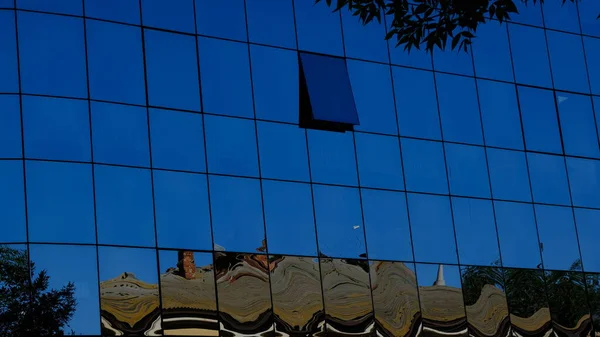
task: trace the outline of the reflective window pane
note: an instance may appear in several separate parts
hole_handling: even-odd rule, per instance
[[[142,20],[144,25],[147,26],[191,33],[195,33],[194,12],[194,0],[182,0],[170,2],[166,2],[154,0],[141,0],[142,12]]]
[[[583,264],[583,270],[591,272],[600,272],[600,256],[597,252],[597,246],[596,239],[600,234],[600,226],[597,225],[600,223],[600,211],[596,210],[574,208],[576,209],[574,210],[580,250],[581,252]]]
[[[481,116],[483,124],[483,131],[486,145],[506,148],[519,149],[523,150],[523,137],[518,104],[516,94],[516,89],[514,85],[500,82],[481,80],[477,81],[479,99],[481,111]]]
[[[99,165],[95,165],[95,183],[98,242],[102,244],[113,244],[147,246],[155,246],[155,238],[151,180],[149,170]]]
[[[436,76],[443,136],[444,140],[475,144],[483,144],[483,139],[480,115],[476,92],[475,81],[471,78],[441,74],[437,74]]]
[[[22,101],[25,156],[29,158],[34,158],[60,160],[91,161],[90,132],[88,105],[85,101],[43,97],[23,96]]]
[[[225,2],[217,1],[195,0],[197,33],[203,35],[211,36],[243,41],[247,41],[246,22],[244,0],[234,0]]]
[[[539,205],[535,205],[535,210],[538,227],[540,242],[540,248],[542,252],[542,256],[545,269],[564,270],[569,270],[581,260],[579,252],[578,244],[575,226],[573,218],[573,212],[571,208],[563,207]],[[580,266],[574,269],[581,269]]]
[[[544,25],[542,15],[541,5],[538,3],[528,2],[524,3],[520,1],[516,1],[515,4],[518,10],[518,14],[511,14],[511,20],[515,22],[527,24],[532,25],[539,27],[543,27]]]
[[[331,13],[331,8],[323,3],[315,5],[314,2],[301,0],[294,0],[296,19],[296,26],[299,48],[301,50],[309,51],[332,55],[343,56],[344,52],[340,19],[339,13]]]
[[[91,98],[119,102],[145,105],[146,99],[144,69],[141,32],[141,28],[92,20],[86,20],[86,28],[90,90]]]
[[[246,0],[246,9],[247,15],[249,40],[252,42],[295,49],[296,45],[296,35],[293,14],[294,16],[293,0]],[[277,30],[272,28],[277,26]]]
[[[253,179],[213,176],[209,177],[214,246],[215,250],[242,252],[256,252],[265,250],[265,238],[260,181]]]
[[[154,170],[153,175],[155,211],[158,246],[170,248],[179,248],[212,250],[212,237],[209,212],[207,185],[207,180],[205,175]]]
[[[400,190],[404,189],[404,185],[398,137],[356,133],[355,137],[359,176],[361,187],[367,187],[393,189]]]
[[[600,38],[600,24],[598,21],[597,17],[600,10],[600,3],[593,1],[587,1],[578,3],[579,15],[582,31],[583,34],[595,36]]]
[[[445,163],[442,143],[430,141],[416,140],[404,138],[401,141],[406,181],[406,190],[411,191],[427,192],[444,194],[448,194],[448,185],[447,176],[445,170]]]
[[[437,50],[433,57],[433,66],[435,70],[439,71],[472,76],[474,74],[471,48],[466,52],[463,50],[447,48],[443,50]]]
[[[590,91],[584,56],[582,41],[580,36],[576,35],[547,30],[547,35],[548,45],[552,70],[552,74],[555,88],[561,90],[568,90],[586,93]],[[561,16],[564,21],[565,13],[565,9],[563,8]],[[572,5],[574,8],[574,3],[565,3],[565,7]]]
[[[147,111],[145,108],[107,103],[91,102],[93,146],[94,161],[101,163],[118,164],[149,167],[150,165]]]
[[[507,29],[507,25],[492,21],[487,24],[479,26],[477,32],[477,43],[472,44],[476,75],[480,77],[508,81],[513,81],[513,70],[510,56],[510,52]]]
[[[149,109],[150,132],[152,159],[152,164],[154,168],[158,168],[182,170],[200,172],[206,172],[203,122],[202,115],[198,114],[166,110],[158,109]]]
[[[586,274],[586,281],[588,297],[589,305],[592,313],[592,317],[593,325],[594,332],[600,331],[600,300],[598,296],[600,292],[600,274]]]
[[[13,95],[0,95],[0,144],[3,144],[0,148],[0,158],[17,158],[22,157],[21,121],[19,96]]]
[[[200,56],[200,68],[202,87],[203,108],[205,112],[242,117],[254,117],[248,48],[246,44],[217,39],[205,38],[198,38],[198,52]]]
[[[83,19],[63,16],[25,12],[18,12],[20,75],[22,92],[29,93],[73,97],[87,97],[87,87],[86,64],[83,28]],[[40,77],[46,80],[39,81]]]
[[[409,211],[415,257],[415,261],[421,262],[448,263],[456,263],[457,261],[455,238],[449,198],[444,196],[438,196],[419,194],[412,194],[408,193],[408,199]]]
[[[546,271],[546,278],[548,302],[555,332],[559,337],[578,335],[582,336],[589,335],[591,328],[590,312],[586,292],[585,277],[583,273],[571,271],[567,272],[555,271]]]
[[[362,204],[364,217],[367,245],[369,252],[369,258],[373,259],[392,260],[409,261],[413,260],[411,237],[406,204],[406,197],[405,193],[365,189],[361,189]]]
[[[90,17],[133,24],[140,24],[140,16],[139,1],[105,0],[85,0],[85,16]]]
[[[500,257],[493,206],[491,201],[487,200],[460,198],[453,197],[452,200],[452,207],[458,245],[458,251],[460,263],[464,265],[500,265]]]
[[[566,172],[564,158],[558,156],[528,153],[529,170],[534,202],[565,205],[570,205],[569,189]]]
[[[538,236],[532,204],[528,204],[494,201],[496,220],[497,226],[503,265],[507,267],[534,268],[541,267],[541,259],[538,241]]]
[[[546,40],[544,30],[537,28],[513,24],[509,24],[509,32],[516,82],[524,84],[546,87],[551,87],[551,80],[549,63],[547,51]]]
[[[313,185],[315,214],[318,234],[319,252],[319,256],[358,258],[366,258],[365,236],[362,221],[359,190],[354,188],[337,187],[331,186]]]
[[[574,158],[567,158],[567,165],[569,181],[571,192],[573,205],[587,207],[600,208],[600,163],[598,160],[594,160]]]
[[[591,91],[593,94],[600,95],[600,39],[594,38],[584,37],[583,40],[586,58],[588,75],[590,81]],[[600,36],[600,27],[598,35]]]
[[[310,185],[306,184],[262,180],[264,207],[266,223],[267,238],[269,253],[317,256],[316,238],[311,189]]]
[[[191,36],[145,29],[144,31],[146,67],[149,105],[196,111],[200,111],[199,87],[196,44],[195,38]]]
[[[18,82],[17,51],[16,44],[15,21],[14,11],[0,11],[0,43],[3,47],[2,53],[0,53],[0,92],[10,92],[15,93],[19,91]]]
[[[487,155],[492,191],[493,198],[505,200],[524,201],[531,201],[531,192],[527,167],[526,157],[524,152],[503,150],[488,148]]]
[[[25,202],[24,191],[23,162],[15,160],[0,160],[0,184],[3,188],[0,189],[0,242],[25,242],[27,238],[25,219]]]
[[[269,256],[269,264],[275,328],[278,333],[288,335],[299,334],[311,336],[323,332],[323,323],[324,317],[319,260],[315,258],[304,257],[282,256]]]
[[[387,63],[389,62],[387,42],[384,38],[386,34],[385,20],[380,22],[376,19],[372,20],[369,24],[364,25],[361,19],[350,11],[342,9],[341,13],[345,53],[347,57],[380,62]]]
[[[525,335],[552,334],[551,319],[546,294],[546,290],[543,271],[539,270],[523,269],[505,269],[505,283],[507,300],[510,311],[510,318],[514,332],[520,335]]]
[[[16,0],[17,8],[20,9],[32,10],[36,11],[49,12],[82,16],[83,9],[82,8],[82,1],[78,0],[66,0],[54,2],[45,1],[41,0]]]
[[[571,94],[559,92],[556,92],[562,137],[565,151],[565,154],[572,155],[600,158],[600,152],[592,102],[589,96]]]
[[[29,240],[36,242],[96,243],[94,201],[91,165],[67,163],[32,161],[28,161],[26,165],[28,220]]]
[[[420,50],[413,48],[409,51],[405,50],[403,45],[397,46],[397,39],[390,39],[388,41],[390,52],[390,60],[392,64],[424,69],[432,69],[432,61],[431,54],[426,52],[425,48],[419,49]],[[392,20],[394,18],[386,17],[386,21]]]
[[[450,193],[454,195],[481,197],[490,198],[490,187],[484,147],[480,147],[445,143],[445,148],[450,186]]]
[[[219,313],[221,328],[220,335],[250,336],[267,335],[273,329],[272,306],[270,293],[269,266],[266,255],[215,252],[215,263],[216,283]]]
[[[559,1],[548,1],[548,3],[544,2],[542,8],[544,19],[544,23],[546,28],[571,32],[576,33],[580,33],[579,16],[577,9],[577,5],[575,2],[567,1],[563,2]]]
[[[276,123],[258,122],[258,138],[261,170],[262,178],[268,178],[283,179],[303,181],[309,181],[310,175],[308,165],[307,147],[305,130],[301,129],[296,126]]]
[[[519,101],[521,109],[524,135],[527,150],[558,153],[562,153],[562,148],[553,91],[518,86]]]
[[[156,325],[160,326],[160,303],[158,283],[157,258],[156,250],[150,249],[106,247],[99,247],[100,295],[102,330],[102,335],[150,335],[156,333]]]
[[[352,133],[337,133],[325,131],[308,130],[308,137],[310,161],[310,166],[313,182],[349,185],[357,186],[356,160]]]

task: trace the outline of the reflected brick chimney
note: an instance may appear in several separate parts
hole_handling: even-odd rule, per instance
[[[196,275],[196,268],[194,256],[194,252],[190,251],[178,251],[178,262],[179,276],[183,277],[188,280],[194,279]]]

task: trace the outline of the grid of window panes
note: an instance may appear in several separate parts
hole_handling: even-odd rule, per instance
[[[436,52],[433,58],[419,50],[407,53],[384,40],[386,25],[375,22],[363,27],[349,11],[335,12],[311,0],[60,0],[0,0],[0,246],[29,253],[37,271],[47,269],[54,289],[74,281],[78,306],[68,328],[85,335],[149,334],[256,335],[271,331],[309,335],[380,334],[384,336],[502,335],[511,330],[522,335],[550,331],[558,335],[586,335],[600,324],[600,153],[598,133],[600,92],[600,1],[584,0],[577,4],[546,0],[544,8],[519,6],[521,14],[508,24],[489,23],[479,28],[471,53]],[[337,132],[299,128],[299,50],[345,58],[354,97],[360,122],[353,131]]]

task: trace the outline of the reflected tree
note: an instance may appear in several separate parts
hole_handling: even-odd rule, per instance
[[[59,289],[49,289],[50,278],[45,269],[36,274],[34,262],[30,262],[26,251],[5,246],[0,246],[0,335],[16,337],[29,336],[56,336],[73,335],[73,331],[64,331],[76,310],[75,289],[74,283],[70,283]]]

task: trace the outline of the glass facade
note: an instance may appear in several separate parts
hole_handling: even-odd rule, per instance
[[[23,253],[32,262],[21,264],[29,280],[45,269],[52,289],[74,284],[75,310],[63,329],[87,336],[149,335],[242,336],[582,336],[600,335],[600,58],[600,7],[594,0],[523,8],[513,23],[485,23],[469,52],[406,53],[383,39],[386,27],[376,22],[363,27],[356,17],[307,0],[60,0],[0,0],[0,255],[3,259]],[[9,289],[9,270],[3,267],[0,289]],[[36,298],[30,293],[22,305]]]

